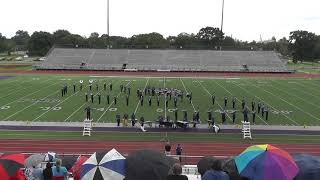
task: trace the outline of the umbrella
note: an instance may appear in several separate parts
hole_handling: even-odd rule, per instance
[[[45,159],[43,159],[47,162],[52,162],[59,157],[57,155],[55,152],[47,152],[45,155]]]
[[[102,180],[106,179],[111,180],[122,180],[124,179],[125,169],[125,158],[118,152],[114,149],[113,149],[106,153],[104,152],[95,153],[82,165],[81,172],[81,179],[90,180]]]
[[[130,154],[127,158],[126,167],[126,180],[165,180],[170,170],[173,165],[174,164],[179,162],[178,160],[171,157],[166,156],[162,153],[150,150],[140,150]]]
[[[69,171],[75,163],[77,160],[79,156],[65,156],[61,157],[62,162],[62,166],[67,167],[65,168]]]
[[[0,161],[0,174],[1,180],[5,180],[7,176],[8,177],[14,176],[19,169],[24,167],[24,164],[25,158],[23,154],[8,154],[10,155],[5,155],[1,156]]]
[[[298,174],[295,179],[298,180],[318,180],[320,176],[320,157],[304,154],[295,154],[297,155],[293,155],[293,157],[300,170]]]
[[[268,144],[263,145],[255,145],[249,147],[238,156],[235,159],[236,164],[239,174],[252,180],[268,180],[272,179],[291,180],[295,177],[299,170],[298,167],[291,156],[286,152],[278,148]]]
[[[204,157],[201,159],[200,160],[197,165],[198,171],[199,172],[202,177],[206,171],[211,169],[211,167],[214,161],[216,160],[218,160],[214,157],[206,156],[208,157]]]
[[[230,180],[242,180],[242,179],[239,174],[236,166],[235,161],[233,158],[226,158],[221,160],[222,162],[222,170],[226,172],[229,176]]]
[[[34,154],[30,156],[25,160],[24,165],[26,166],[24,167],[31,168],[29,167],[34,167],[38,165],[44,161],[45,155],[43,154]]]
[[[85,161],[87,161],[88,158],[84,156],[79,156],[76,162],[72,167],[70,171],[71,171],[74,177],[74,180],[79,180],[80,178],[81,167]]]

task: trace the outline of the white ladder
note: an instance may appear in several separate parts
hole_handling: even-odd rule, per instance
[[[84,120],[83,137],[84,136],[91,136],[92,124],[92,118],[91,120],[87,119]]]
[[[243,139],[249,138],[252,139],[251,133],[250,122],[246,122],[242,121],[242,127]]]

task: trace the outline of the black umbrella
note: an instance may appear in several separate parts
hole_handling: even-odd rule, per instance
[[[77,158],[80,156],[64,156],[62,157],[61,158],[62,162],[62,166],[67,167],[65,168],[69,171],[75,163],[77,160]]]
[[[218,160],[214,157],[206,156],[208,157],[204,157],[201,159],[200,160],[197,165],[198,171],[199,172],[202,177],[206,171],[211,169],[211,167],[214,161],[216,160]]]
[[[230,180],[242,180],[242,179],[239,174],[234,160],[233,158],[226,158],[221,160],[222,162],[222,167],[223,171],[227,172],[229,176]]]
[[[293,155],[293,157],[300,170],[299,170],[298,174],[295,178],[295,180],[318,180],[320,177],[320,157],[318,156],[314,156],[306,154],[295,154],[297,155]]]
[[[178,163],[178,160],[166,156],[162,153],[150,150],[141,150],[135,152],[131,154],[127,157],[126,170],[126,176],[125,180],[166,180],[169,171],[173,165],[174,163]]]

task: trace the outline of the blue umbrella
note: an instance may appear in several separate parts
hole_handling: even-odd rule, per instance
[[[104,152],[94,153],[82,166],[80,175],[82,180],[102,180],[106,179],[111,180],[123,180],[125,176],[125,158],[118,152],[114,149],[112,149],[112,150],[106,153]]]
[[[293,155],[293,157],[300,170],[298,174],[295,179],[298,180],[318,180],[320,176],[320,157],[310,155],[306,154],[295,154],[297,155]]]

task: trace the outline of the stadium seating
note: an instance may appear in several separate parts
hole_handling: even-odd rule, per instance
[[[201,50],[154,50],[110,49],[77,49],[55,48],[50,51],[45,61],[40,63],[35,66],[36,69],[79,70],[79,69],[96,70],[111,70],[136,69],[140,71],[155,71],[159,70],[182,71],[212,71],[235,72],[288,72],[286,65],[281,60],[275,52],[269,51],[223,51]]]

